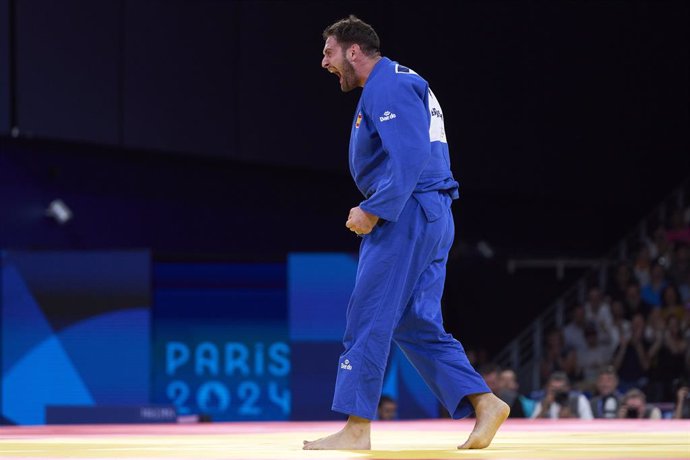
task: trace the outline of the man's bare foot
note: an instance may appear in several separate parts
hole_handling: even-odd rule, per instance
[[[458,449],[481,449],[487,447],[491,442],[499,428],[509,415],[510,409],[508,405],[497,397],[492,393],[481,393],[467,396],[474,407],[476,414],[476,422],[473,430],[464,444],[458,446]]]
[[[303,450],[371,450],[370,433],[371,424],[369,420],[351,415],[343,429],[335,434],[313,441],[304,441]]]

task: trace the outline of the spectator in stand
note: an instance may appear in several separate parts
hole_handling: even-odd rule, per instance
[[[657,407],[647,405],[645,394],[640,390],[636,388],[632,388],[626,392],[622,399],[618,414],[618,418],[637,419],[661,419],[661,410]]]
[[[612,333],[610,347],[613,352],[620,344],[623,337],[630,337],[630,322],[624,317],[625,310],[622,301],[618,300],[613,300],[611,304],[612,322]]]
[[[649,248],[646,246],[642,246],[638,252],[633,265],[633,271],[637,280],[640,285],[644,285],[648,284],[650,280],[651,258],[649,254]]]
[[[683,385],[678,388],[676,394],[676,401],[673,416],[674,419],[690,419],[690,387]]]
[[[665,329],[665,322],[662,313],[661,308],[654,308],[650,313],[647,318],[645,332],[645,337],[649,342],[653,344],[656,340],[659,335],[663,336],[663,332]]]
[[[676,316],[681,322],[685,315],[685,309],[680,300],[680,295],[677,288],[674,285],[670,284],[663,289],[662,294],[661,315],[664,320],[671,316]]]
[[[532,414],[534,407],[534,401],[524,396],[519,393],[519,384],[515,372],[511,369],[505,369],[500,372],[498,380],[500,388],[497,395],[511,407],[509,418],[525,418]]]
[[[650,282],[643,286],[641,290],[641,296],[643,300],[654,308],[660,307],[662,303],[661,295],[663,290],[667,284],[664,268],[658,263],[654,263],[651,269]]]
[[[489,362],[484,364],[479,367],[479,373],[485,381],[490,390],[496,395],[500,389],[499,384],[499,380],[500,367],[494,363]]]
[[[568,418],[593,419],[590,403],[582,393],[571,391],[569,380],[566,374],[562,372],[554,372],[548,379],[545,389],[545,395],[542,400],[537,403],[533,413],[530,418],[534,419],[538,418],[561,419]]]
[[[672,214],[670,222],[670,227],[666,234],[669,241],[690,244],[690,226],[684,217],[682,210],[677,210]]]
[[[631,319],[636,314],[642,314],[644,318],[646,318],[652,307],[643,300],[640,293],[640,285],[634,281],[627,286],[625,300],[624,304],[626,309],[626,319]]]
[[[582,305],[578,305],[573,308],[571,320],[563,329],[563,336],[566,349],[572,349],[576,351],[586,348],[586,343],[584,335],[584,329],[586,322],[585,310]]]
[[[690,273],[688,273],[685,280],[679,284],[678,289],[679,293],[681,297],[681,301],[685,304],[687,309],[690,304]]]
[[[634,387],[642,388],[646,385],[648,380],[647,375],[650,365],[648,353],[651,347],[651,343],[645,339],[645,332],[646,324],[644,316],[638,313],[633,316],[631,323],[631,333],[629,337],[622,337],[621,342],[614,353],[613,364],[619,376],[619,387],[622,392]]]
[[[590,322],[596,325],[598,338],[602,344],[610,345],[613,327],[610,307],[603,297],[603,294],[600,288],[595,286],[590,288],[588,292],[588,300],[585,306],[585,315],[586,321]]]
[[[544,350],[540,365],[540,373],[542,381],[546,381],[553,372],[562,371],[572,378],[576,373],[576,355],[575,350],[565,345],[562,331],[558,328],[554,328],[547,333]]]
[[[609,289],[609,293],[612,299],[623,299],[625,296],[627,286],[633,281],[633,274],[629,265],[625,262],[622,262],[617,265],[616,271]]]
[[[598,373],[596,384],[596,391],[594,396],[590,401],[591,408],[594,418],[606,418],[610,419],[617,418],[622,396],[617,390],[618,382],[618,378],[614,366],[605,366]]]
[[[476,369],[490,362],[488,350],[485,348],[480,346],[479,348],[470,348],[466,349],[466,354],[471,365]]]
[[[672,264],[669,273],[669,279],[677,285],[681,284],[687,280],[690,273],[690,246],[683,244],[679,244],[676,249]]]
[[[588,323],[585,328],[585,338],[587,343],[587,347],[577,353],[578,375],[582,378],[578,384],[578,388],[582,391],[590,393],[594,391],[599,372],[601,368],[610,362],[611,354],[611,350],[608,345],[602,344],[598,337],[598,328],[592,323]]]
[[[645,337],[652,345],[648,352],[650,367],[647,373],[649,380],[645,390],[646,394],[652,402],[659,402],[662,398],[664,384],[661,380],[663,373],[657,364],[657,351],[654,347],[660,347],[663,343],[663,339],[665,332],[666,325],[661,313],[661,309],[653,309],[647,319],[647,324],[645,332]]]
[[[687,343],[680,327],[680,322],[676,316],[669,316],[666,321],[666,327],[656,331],[656,338],[649,352],[650,360],[653,364],[650,370],[650,391],[654,392],[649,397],[654,401],[671,401],[674,396],[673,382],[682,379],[686,374],[686,359]]]
[[[397,402],[391,397],[386,395],[382,395],[379,402],[377,409],[377,419],[381,421],[388,421],[397,419]]]
[[[653,239],[647,239],[647,244],[649,251],[650,259],[655,260],[666,269],[670,266],[673,254],[673,246],[668,240],[666,231],[662,225],[654,231]]]

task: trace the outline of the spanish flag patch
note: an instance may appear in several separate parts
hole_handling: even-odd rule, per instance
[[[360,112],[357,117],[355,125],[356,128],[359,128],[362,120],[362,113]]]

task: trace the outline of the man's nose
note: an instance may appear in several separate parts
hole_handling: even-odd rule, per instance
[[[329,65],[328,60],[326,56],[322,59],[322,64],[321,62],[322,68],[326,69],[328,66]]]

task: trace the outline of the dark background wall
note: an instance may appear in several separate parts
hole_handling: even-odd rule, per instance
[[[10,20],[9,0],[0,0],[0,135],[5,135],[9,133],[10,119],[10,57],[9,53],[10,47],[10,26],[12,23]]]
[[[335,79],[320,68],[323,27],[352,12],[374,25],[382,39],[384,54],[414,68],[429,81],[443,105],[455,174],[462,184],[462,200],[455,205],[459,244],[450,267],[447,323],[459,335],[495,348],[564,287],[549,274],[505,275],[504,258],[517,255],[599,256],[637,220],[690,173],[688,145],[688,5],[681,1],[580,2],[562,1],[381,2],[253,1],[0,0],[0,136],[0,248],[151,248],[157,258],[283,259],[288,251],[356,251],[357,241],[342,227],[348,210],[360,200],[348,175],[346,154],[350,122],[359,92],[341,95]],[[65,200],[75,213],[74,220],[62,228],[44,217],[43,210],[57,196]],[[494,307],[516,320],[499,328],[497,337],[481,337],[469,325],[490,319]],[[476,260],[470,248],[484,238],[498,251],[493,261]],[[18,138],[8,138],[10,126],[18,128]]]

